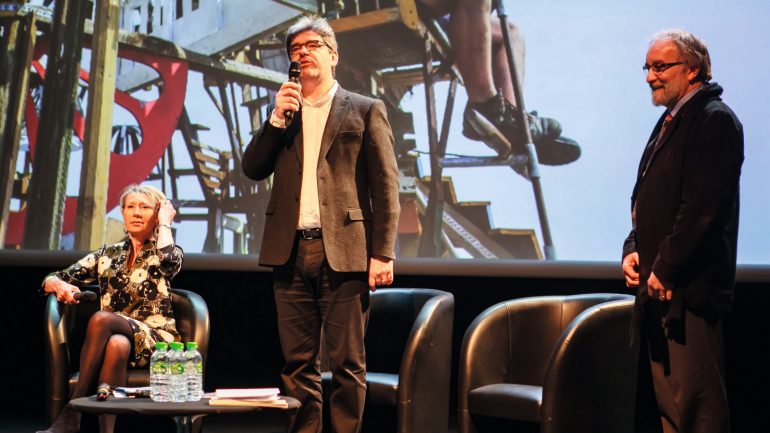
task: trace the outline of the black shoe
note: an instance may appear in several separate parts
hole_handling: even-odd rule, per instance
[[[484,103],[478,104],[467,103],[463,118],[463,135],[472,140],[482,141],[498,153],[499,157],[506,158],[512,153],[511,141],[507,138],[506,131],[514,129],[512,118],[506,115],[505,106],[500,102],[491,100]]]
[[[465,109],[463,123],[463,135],[470,139],[484,142],[496,151],[500,157],[507,158],[512,152],[516,154],[526,154],[525,139],[515,118],[515,108],[499,93],[494,97],[482,103],[469,103]],[[570,163],[580,156],[580,149],[576,141],[561,136],[561,125],[555,119],[540,117],[534,112],[527,113],[531,137],[534,142],[540,162],[546,165],[558,165]]]
[[[547,139],[535,142],[535,146],[539,163],[552,166],[568,164],[578,159],[581,154],[581,149],[577,142],[569,138],[562,136],[552,139]]]

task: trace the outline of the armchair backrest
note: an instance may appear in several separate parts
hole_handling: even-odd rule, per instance
[[[627,299],[626,295],[599,293],[567,296],[550,296],[523,298],[503,302],[490,307],[479,315],[471,324],[465,334],[461,355],[460,367],[469,371],[461,371],[461,393],[477,387],[495,383],[513,383],[525,385],[542,386],[548,366],[548,362],[563,332],[576,317],[587,308],[600,303],[621,299]]]
[[[451,295],[443,291],[428,289],[395,288],[393,289],[380,289],[370,295],[370,317],[365,339],[367,363],[367,370],[383,373],[398,374],[400,369],[403,355],[414,328],[418,325],[417,319],[426,303],[437,296]]]
[[[449,419],[449,392],[451,377],[451,354],[454,313],[454,297],[451,293],[432,289],[400,289],[381,289],[371,295],[370,316],[365,342],[368,373],[384,373],[397,376],[398,383],[395,397],[396,415],[396,432],[446,432]],[[376,399],[369,398],[368,403]]]
[[[561,337],[554,350],[548,365],[549,373],[545,379],[541,412],[541,433],[554,433],[575,431],[575,426],[580,426],[580,431],[608,431],[620,433],[633,432],[638,356],[638,345],[633,347],[629,343],[629,331],[634,302],[633,298],[629,299],[604,303],[588,308],[572,321]]]

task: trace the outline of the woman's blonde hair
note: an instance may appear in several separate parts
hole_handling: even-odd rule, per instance
[[[146,196],[150,205],[157,209],[161,205],[159,204],[167,199],[165,194],[160,190],[154,186],[148,185],[131,184],[122,190],[120,197],[120,205],[122,209],[125,205],[126,200],[129,194],[140,194]]]

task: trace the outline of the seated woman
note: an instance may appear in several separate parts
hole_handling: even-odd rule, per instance
[[[176,328],[169,289],[171,280],[180,270],[183,259],[183,250],[174,244],[171,226],[176,210],[160,190],[151,186],[130,185],[121,193],[120,202],[127,238],[118,243],[101,247],[65,270],[50,274],[43,282],[43,291],[56,295],[58,301],[70,304],[78,303],[74,295],[80,291],[75,285],[87,285],[95,282],[99,285],[100,310],[90,318],[80,359],[79,378],[71,398],[83,397],[98,382],[118,386],[126,386],[128,366],[139,367],[147,366],[156,341],[181,341]],[[53,425],[43,433],[72,433],[80,430],[80,414],[67,406]],[[101,433],[113,432],[115,415],[99,415]]]

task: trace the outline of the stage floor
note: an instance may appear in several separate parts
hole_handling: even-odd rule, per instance
[[[208,416],[204,418],[203,433],[284,433],[286,429],[285,418],[279,415],[254,413],[256,414],[233,414]],[[19,413],[21,414],[5,414],[0,417],[0,433],[31,433],[48,428],[43,417],[32,414]],[[166,433],[174,431],[174,426],[170,419],[167,424],[162,422],[145,429],[148,426],[143,425],[141,431],[145,433]],[[81,433],[98,433],[98,427],[92,422],[84,422]],[[118,422],[117,433],[134,431],[134,429]]]

